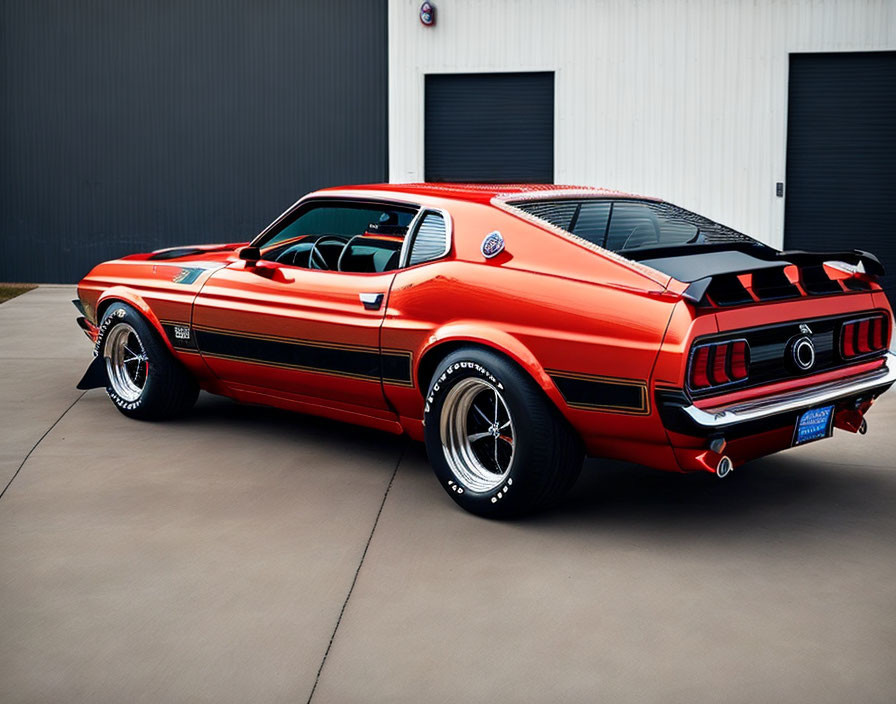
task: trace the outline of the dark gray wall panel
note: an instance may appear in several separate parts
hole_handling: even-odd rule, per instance
[[[74,282],[99,260],[174,244],[247,240],[306,191],[325,186],[386,179],[387,18],[386,1],[312,0],[0,0],[0,280]]]
[[[533,73],[504,73],[427,75],[425,81],[425,179],[429,181],[518,182],[553,183],[554,143],[554,74],[550,72]]]
[[[894,230],[894,186],[896,182],[896,52],[864,52],[860,53],[798,54],[791,56],[790,65],[785,222],[785,243],[788,248],[821,249],[859,248],[878,254],[888,271],[883,283],[891,294],[896,288],[896,234]]]

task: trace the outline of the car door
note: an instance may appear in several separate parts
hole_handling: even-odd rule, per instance
[[[258,262],[237,261],[213,274],[195,300],[192,321],[197,347],[213,372],[232,387],[249,387],[277,394],[321,400],[332,406],[364,411],[376,415],[392,415],[381,388],[384,375],[389,383],[411,384],[410,351],[380,349],[380,329],[396,266],[384,271],[344,271],[312,267],[306,244],[317,241],[327,257],[319,257],[318,266],[337,266],[338,241],[370,236],[400,247],[402,230],[415,214],[413,209],[376,203],[328,202],[304,204],[263,233],[258,242],[262,258]]]

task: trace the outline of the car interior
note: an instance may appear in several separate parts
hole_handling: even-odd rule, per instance
[[[336,222],[339,232],[324,232],[296,233],[293,224],[287,226],[263,248],[263,258],[292,266],[312,269],[364,273],[386,272],[399,267],[402,246],[413,214],[402,211],[364,211],[355,208],[353,214],[356,223],[359,216],[374,214],[377,220],[352,228],[346,219]],[[363,229],[359,234],[351,234],[352,229]]]

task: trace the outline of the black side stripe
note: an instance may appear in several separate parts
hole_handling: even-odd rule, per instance
[[[190,351],[197,349],[205,356],[242,361],[251,363],[373,381],[396,385],[413,386],[411,362],[412,353],[405,350],[379,350],[375,348],[321,343],[310,341],[245,334],[232,331],[191,328],[189,339],[176,337],[175,324],[165,321],[162,325],[175,349]],[[178,325],[182,335],[185,327]]]
[[[548,374],[557,386],[569,406],[578,409],[637,415],[646,415],[650,413],[646,382],[629,379],[589,375],[553,370],[548,370]]]

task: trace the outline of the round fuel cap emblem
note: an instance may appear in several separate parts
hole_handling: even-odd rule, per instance
[[[792,346],[791,351],[794,364],[801,370],[806,371],[812,368],[815,363],[815,348],[811,339],[805,336],[797,339]]]

